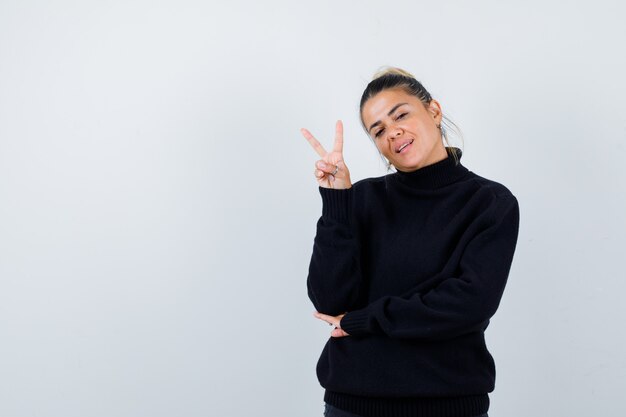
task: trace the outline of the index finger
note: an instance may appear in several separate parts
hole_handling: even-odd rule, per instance
[[[333,149],[333,151],[337,152],[342,153],[343,145],[343,125],[341,120],[336,121],[336,132],[335,141]]]
[[[305,128],[301,128],[301,132],[303,135],[311,145],[318,154],[322,158],[326,156],[327,152],[319,142],[318,140],[314,138],[312,134],[306,129]]]

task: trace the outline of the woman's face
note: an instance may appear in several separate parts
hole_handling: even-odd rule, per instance
[[[395,88],[382,91],[371,98],[364,104],[361,115],[366,128],[380,152],[400,171],[413,171],[446,158],[447,154],[441,138],[441,133],[437,126],[441,124],[442,115],[439,103],[433,99],[427,109],[418,98],[405,92],[401,89]]]

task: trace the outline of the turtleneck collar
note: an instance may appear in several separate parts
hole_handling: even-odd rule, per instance
[[[442,160],[410,172],[398,171],[392,174],[391,177],[406,185],[416,188],[427,189],[433,189],[442,187],[456,181],[466,174],[469,170],[460,163],[462,152],[460,148],[452,147],[445,147],[448,157]],[[451,149],[455,150],[459,160],[458,164],[451,153]]]

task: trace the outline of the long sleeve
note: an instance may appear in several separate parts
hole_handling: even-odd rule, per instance
[[[384,296],[372,302],[364,308],[350,311],[341,319],[340,327],[352,336],[385,335],[392,338],[409,339],[440,340],[454,338],[458,336],[483,329],[498,308],[507,280],[517,241],[519,225],[519,208],[517,200],[512,194],[496,197],[485,216],[485,224],[477,228],[476,232],[461,252],[453,273],[447,272],[448,276],[435,276],[431,281],[437,283],[426,290],[423,284],[399,296]]]
[[[309,268],[307,283],[308,296],[318,311],[325,314],[336,315],[349,311],[354,305],[359,296],[358,292],[361,285],[361,274],[359,258],[359,244],[353,219],[353,200],[354,186],[348,189],[330,189],[319,187],[323,205],[322,210],[322,215],[318,221]]]

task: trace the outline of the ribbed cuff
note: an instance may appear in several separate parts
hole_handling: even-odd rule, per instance
[[[350,335],[353,336],[359,336],[369,334],[373,333],[372,332],[368,325],[368,319],[369,313],[365,310],[354,310],[354,311],[346,313],[342,318],[340,322],[340,327]]]
[[[319,191],[321,195],[323,204],[322,213],[323,217],[331,218],[343,222],[348,222],[352,214],[353,187],[346,189],[332,189],[319,186]]]

